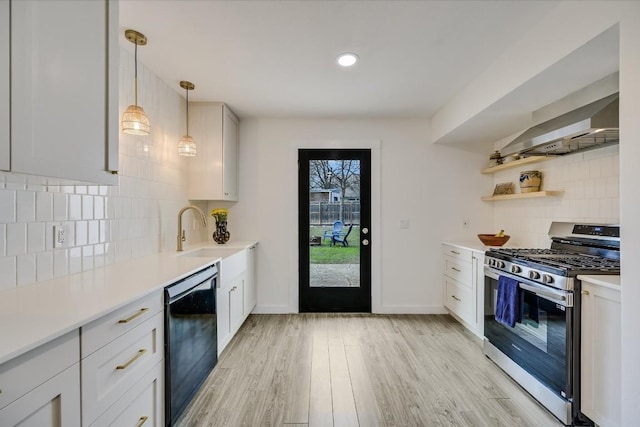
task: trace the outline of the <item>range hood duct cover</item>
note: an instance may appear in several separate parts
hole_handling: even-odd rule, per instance
[[[545,122],[530,128],[500,150],[503,157],[518,154],[526,156],[535,155],[563,155],[619,143],[619,92]]]

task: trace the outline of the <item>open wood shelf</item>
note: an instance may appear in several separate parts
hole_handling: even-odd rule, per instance
[[[531,156],[523,158],[499,165],[483,169],[481,172],[483,174],[492,174],[500,171],[509,169],[532,163],[540,162],[548,160],[555,158],[555,156]]]
[[[482,197],[482,201],[493,201],[504,200],[517,199],[532,198],[549,197],[562,195],[565,192],[561,190],[543,190],[543,191],[524,193],[510,194],[506,195],[486,196]]]

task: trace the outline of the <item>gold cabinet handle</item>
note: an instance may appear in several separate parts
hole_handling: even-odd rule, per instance
[[[460,299],[454,295],[452,295],[452,298],[455,299],[455,300],[460,302],[462,300]]]
[[[119,365],[115,368],[118,370],[123,370],[127,368],[144,354],[148,350],[144,349],[140,349],[134,357],[124,364],[123,365]]]
[[[450,252],[456,255],[460,255],[460,253],[456,251],[451,250]]]
[[[588,290],[582,290],[581,293],[583,295],[590,295],[590,294]]]
[[[139,420],[135,427],[140,427],[147,421],[149,417],[147,416],[142,416]]]
[[[451,269],[457,272],[461,272],[461,270],[454,267],[451,267]]]
[[[147,307],[140,309],[138,312],[125,319],[122,319],[118,321],[118,323],[123,324],[125,324],[131,321],[140,316],[149,310],[149,308],[145,308]]]

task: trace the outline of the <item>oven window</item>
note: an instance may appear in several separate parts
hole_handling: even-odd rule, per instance
[[[497,295],[497,280],[486,277],[485,290],[485,336],[493,345],[532,375],[549,387],[565,397],[569,397],[571,388],[569,382],[568,370],[570,362],[567,355],[572,343],[567,340],[567,324],[570,323],[572,308],[567,308],[538,296],[530,291],[520,289],[521,317],[513,329],[494,320]]]

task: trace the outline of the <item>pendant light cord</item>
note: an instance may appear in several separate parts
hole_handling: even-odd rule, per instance
[[[135,96],[135,104],[137,107],[138,103],[138,93],[137,95],[138,89],[138,82],[137,63],[137,52],[138,44],[136,40],[135,45],[134,53],[135,69]]]
[[[188,100],[189,94],[189,90],[187,87],[186,92],[186,127],[187,135],[189,135],[189,98]]]

